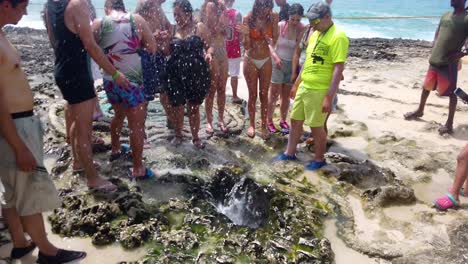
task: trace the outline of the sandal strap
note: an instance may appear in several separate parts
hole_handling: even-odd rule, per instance
[[[454,205],[457,205],[458,203],[454,197],[453,198],[452,194],[448,193],[445,195],[452,201]]]

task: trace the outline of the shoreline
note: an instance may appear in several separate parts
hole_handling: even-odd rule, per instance
[[[153,148],[144,151],[147,162],[161,174],[161,179],[142,184],[128,182],[124,176],[129,163],[107,164],[108,150],[104,149],[94,157],[103,164],[102,173],[122,182],[143,197],[144,204],[167,197],[177,199],[186,192],[177,184],[198,186],[192,180],[209,181],[213,172],[229,163],[246,174],[251,178],[264,184],[273,184],[295,199],[303,198],[317,204],[307,208],[313,212],[310,219],[324,223],[338,264],[351,262],[344,255],[371,256],[369,263],[463,263],[460,257],[467,253],[468,249],[457,245],[466,245],[468,212],[467,199],[460,209],[439,213],[430,207],[432,199],[444,193],[452,181],[458,151],[468,140],[468,106],[460,103],[457,107],[453,135],[439,136],[436,129],[446,118],[448,99],[431,94],[424,117],[417,121],[404,121],[401,115],[415,109],[419,100],[421,85],[428,66],[430,42],[400,39],[352,39],[344,80],[340,85],[338,111],[330,117],[330,155],[329,170],[311,173],[302,171],[303,164],[311,155],[306,146],[301,143],[298,155],[300,160],[298,164],[285,163],[273,166],[269,161],[286,145],[286,138],[275,134],[268,143],[257,138],[249,140],[244,134],[246,120],[241,108],[228,102],[226,118],[230,127],[238,133],[228,138],[206,136],[201,128],[201,137],[208,142],[207,151],[195,151],[188,139],[180,148],[175,148],[167,142],[173,134],[164,127],[163,116],[157,102],[151,104],[148,134]],[[60,106],[62,102],[52,76],[53,56],[45,31],[28,28],[6,30],[8,37],[21,54],[22,64],[34,94],[35,110],[44,122],[46,130],[45,149],[48,155],[54,155],[64,161],[54,164],[51,174],[58,186],[65,188],[63,194],[66,199],[85,199],[83,179],[72,175],[68,166],[67,147],[58,129],[63,119]],[[236,248],[237,243],[254,252],[261,252],[271,257],[298,246],[287,240],[287,234],[275,234],[273,243],[261,241],[264,251],[259,251],[254,230],[244,234],[241,228],[232,227],[235,231],[228,239],[208,243],[197,236],[178,214],[169,214],[166,218],[187,229],[175,229],[166,234],[167,230],[159,230],[155,241],[169,241],[185,252],[189,244],[182,241],[184,236],[200,243],[205,258],[223,249],[220,259],[230,254],[226,248]],[[132,260],[133,255],[121,257],[111,255],[116,250],[122,250],[120,245],[115,243],[108,249],[93,250],[91,236],[64,238],[54,234],[54,241],[69,246],[86,248],[90,254],[82,263],[106,263],[103,259],[114,262]],[[169,202],[170,207],[182,212],[199,227],[211,219],[228,222],[225,217],[202,206],[191,207],[185,201]],[[177,253],[162,251],[160,245],[153,241],[140,248],[147,247],[161,256],[170,257]],[[109,141],[106,121],[96,124],[95,131]],[[459,87],[468,87],[468,66],[459,73]],[[246,100],[247,92],[245,80],[239,82],[239,92]],[[351,163],[339,155],[358,160],[361,165]],[[299,253],[302,258],[312,257],[305,251]],[[80,230],[67,230],[75,236],[79,234]],[[281,208],[289,214],[295,210]],[[394,175],[379,173],[391,171]],[[243,245],[246,236],[250,240]],[[323,225],[316,230],[324,231]],[[182,211],[188,207],[190,212]]]

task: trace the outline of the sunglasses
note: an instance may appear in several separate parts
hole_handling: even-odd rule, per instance
[[[316,25],[318,25],[321,21],[318,17],[317,19],[311,20],[309,20],[309,23],[315,26]]]

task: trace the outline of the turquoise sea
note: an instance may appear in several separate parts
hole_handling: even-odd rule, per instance
[[[332,11],[336,23],[344,28],[350,37],[371,37],[400,38],[432,40],[436,28],[440,17],[444,13],[453,9],[450,6],[450,0],[334,0],[332,7]],[[30,0],[30,4],[28,10],[28,15],[23,18],[19,25],[37,28],[44,28],[39,15],[45,0]],[[234,6],[245,15],[252,7],[254,0],[236,0]],[[166,0],[163,7],[167,14],[168,18],[172,21],[173,17],[171,12],[173,0]],[[99,15],[103,15],[104,0],[91,0],[96,8]],[[288,0],[288,3],[301,3],[306,10],[315,1],[303,0],[298,0],[294,1]],[[133,10],[136,4],[136,0],[125,0],[128,9]],[[192,4],[194,8],[199,8],[204,0],[191,0]],[[279,10],[276,6],[274,10]]]

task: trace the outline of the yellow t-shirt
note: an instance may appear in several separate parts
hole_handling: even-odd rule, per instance
[[[344,32],[338,28],[333,24],[326,32],[322,33],[318,31],[315,31],[310,38],[306,53],[306,58],[301,76],[303,86],[308,89],[328,90],[333,76],[334,64],[346,62],[349,44],[349,40]]]

